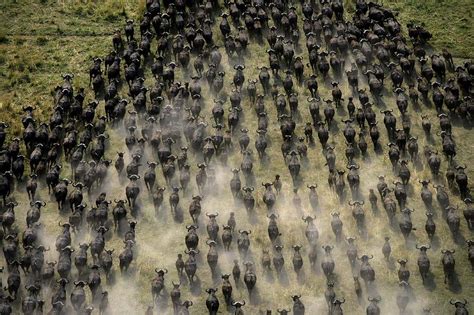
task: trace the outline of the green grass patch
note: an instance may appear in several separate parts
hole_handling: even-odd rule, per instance
[[[460,58],[474,58],[474,52],[471,47],[474,47],[474,21],[473,17],[474,7],[474,2],[470,0],[449,0],[441,1],[429,0],[425,1],[409,0],[386,0],[382,3],[399,12],[399,19],[404,27],[410,21],[423,25],[434,35],[430,43],[435,49],[440,50],[447,47],[453,54],[453,56]]]

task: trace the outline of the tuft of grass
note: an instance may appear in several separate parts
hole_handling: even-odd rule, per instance
[[[36,40],[36,44],[39,46],[43,46],[47,45],[48,41],[48,39],[44,37],[38,37]]]
[[[65,33],[63,29],[58,25],[56,28],[56,31],[57,35],[64,35]]]
[[[16,46],[20,46],[24,44],[26,40],[22,38],[15,38],[14,43]]]
[[[9,42],[9,40],[5,32],[4,31],[0,31],[0,44],[8,44]]]

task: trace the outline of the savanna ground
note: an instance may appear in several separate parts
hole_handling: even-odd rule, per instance
[[[52,91],[61,81],[60,73],[75,73],[74,87],[85,87],[88,83],[88,68],[93,56],[104,56],[110,51],[112,30],[122,28],[126,18],[140,19],[144,9],[144,1],[108,0],[93,2],[65,1],[19,1],[4,0],[0,5],[0,118],[10,124],[10,136],[21,135],[21,106],[25,104],[37,105],[36,118],[47,119],[53,104]],[[243,308],[250,314],[257,314],[267,309],[290,308],[292,294],[301,294],[309,314],[323,313],[326,309],[323,293],[327,283],[319,267],[316,273],[310,272],[302,215],[311,213],[304,184],[299,193],[303,200],[303,211],[292,208],[292,183],[280,153],[281,138],[274,107],[267,98],[266,107],[270,117],[268,159],[264,162],[255,161],[254,168],[257,206],[255,219],[249,220],[242,206],[233,202],[228,187],[232,167],[239,167],[242,158],[236,149],[230,156],[227,167],[216,165],[216,188],[203,200],[203,211],[219,211],[218,223],[224,224],[230,212],[235,210],[238,228],[251,229],[251,254],[257,267],[257,303]],[[412,174],[408,206],[415,209],[412,218],[416,229],[406,244],[397,225],[390,227],[379,199],[380,212],[373,212],[365,206],[369,228],[367,239],[359,238],[356,242],[360,253],[373,254],[372,265],[376,272],[376,289],[382,297],[381,309],[384,314],[397,314],[395,296],[398,291],[397,259],[407,257],[412,294],[409,311],[417,315],[423,307],[430,307],[435,315],[451,313],[453,308],[449,303],[449,298],[465,298],[473,302],[474,282],[464,241],[453,239],[439,208],[435,209],[437,228],[436,236],[428,253],[432,263],[433,284],[423,286],[416,264],[417,252],[414,245],[429,243],[424,231],[425,209],[419,197],[420,191],[419,179],[432,178],[427,166],[409,164]],[[116,271],[114,286],[104,285],[109,292],[114,314],[140,313],[151,303],[150,284],[156,267],[169,269],[166,283],[168,290],[178,280],[174,265],[177,253],[184,250],[185,224],[191,223],[187,210],[191,193],[181,199],[181,207],[184,214],[183,223],[172,219],[167,202],[169,188],[165,197],[165,205],[157,216],[143,187],[141,195],[141,217],[138,225],[136,259],[128,276],[122,276]],[[402,26],[411,21],[424,24],[433,35],[431,42],[435,51],[447,47],[453,54],[457,63],[474,57],[473,2],[468,0],[423,1],[409,0],[399,1],[385,0],[383,4],[398,11]],[[340,211],[344,226],[344,236],[358,235],[349,207],[339,203],[335,195],[326,188],[327,171],[319,142],[309,150],[308,162],[303,162],[302,174],[303,184],[317,183],[322,211],[316,213],[321,245],[336,243],[329,224],[331,210]],[[272,180],[278,172],[284,179],[283,195],[279,198],[276,208],[281,216],[278,220],[284,246],[285,272],[281,279],[263,274],[260,265],[261,249],[271,247],[267,234],[266,210],[261,200],[263,192],[259,182]],[[359,303],[354,292],[351,273],[358,273],[358,266],[352,271],[345,255],[346,244],[340,244],[332,251],[336,261],[336,294],[346,299],[343,309],[349,314],[360,314],[365,310],[367,293],[364,289],[364,301]],[[182,289],[182,298],[193,300],[192,314],[205,314],[205,288],[220,287],[220,280],[212,281],[206,261],[206,232],[200,228],[199,284],[191,293],[186,284]],[[370,150],[368,159],[356,158],[360,166],[362,192],[366,195],[369,188],[375,188],[377,175],[386,174],[388,183],[395,179],[384,147],[384,153],[379,155]],[[455,121],[453,131],[457,146],[457,163],[469,165],[467,171],[470,178],[474,178],[474,173],[469,162],[474,149],[471,127]],[[433,136],[440,130],[433,105],[414,107],[410,104],[412,134],[418,136],[420,147],[430,145],[440,149],[440,139],[436,135],[431,142],[422,135],[420,113],[428,114],[433,124]],[[53,201],[43,211],[41,220],[45,225],[44,242],[52,244],[59,231],[57,220],[66,220],[66,214],[59,214]],[[444,284],[440,251],[444,248],[456,248],[456,269],[459,285],[449,287]],[[244,61],[246,78],[258,78],[256,66],[267,63],[266,47],[252,42]],[[348,116],[342,107],[336,114],[336,123],[332,128],[329,142],[337,145],[337,167],[345,167],[344,141],[340,119]],[[304,276],[297,280],[291,264],[293,244],[303,244]],[[124,187],[111,167],[110,178],[104,188],[110,198],[124,198]],[[115,159],[115,151],[123,147],[124,131],[108,129],[110,137],[106,158]],[[242,125],[250,130],[252,149],[255,138],[256,119],[245,97]],[[305,102],[309,92],[298,86],[301,116],[296,133],[302,136],[304,123],[309,115]],[[219,267],[222,272],[230,273],[233,259],[238,257],[235,242],[229,255],[220,253]],[[25,193],[14,193],[19,205],[16,217],[22,229],[28,201]],[[381,251],[384,236],[391,237],[393,259],[388,263],[384,261]],[[229,92],[235,60],[228,61],[224,55],[225,83]],[[383,107],[392,108],[400,121],[392,93],[386,88]],[[330,98],[330,80],[318,80],[321,98]],[[107,248],[115,248],[116,258],[122,247],[121,240],[114,235],[107,243]],[[234,299],[249,299],[242,282],[238,288],[234,287]],[[212,98],[205,87],[206,102],[205,117],[211,117]],[[472,239],[473,235],[462,218],[461,233],[465,239]],[[451,204],[464,206],[456,191],[451,194]],[[90,234],[74,238],[74,245],[90,239]],[[214,34],[217,43],[223,45],[217,22]],[[349,91],[344,77],[340,80],[346,99]],[[381,126],[381,143],[388,143],[385,128]],[[48,201],[47,191],[41,189],[39,198]],[[307,57],[302,40],[299,53]],[[441,174],[445,172],[447,163],[443,158]],[[57,259],[56,253],[49,252],[49,260]],[[178,80],[182,79],[182,69],[177,69]],[[351,12],[350,1],[345,1],[347,11]],[[147,74],[147,87],[154,82]],[[192,156],[190,164],[195,171],[195,161]],[[164,185],[164,180],[159,176],[158,184]],[[87,100],[93,97],[89,88]],[[223,297],[219,292],[218,297],[223,305]],[[50,307],[48,295],[45,309]],[[201,218],[201,227],[208,221]],[[98,110],[103,113],[103,101]]]

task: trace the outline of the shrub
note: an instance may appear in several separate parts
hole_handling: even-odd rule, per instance
[[[36,44],[39,46],[43,46],[48,45],[46,44],[50,41],[47,38],[43,37],[38,37],[36,40]]]

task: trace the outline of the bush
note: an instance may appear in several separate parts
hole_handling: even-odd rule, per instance
[[[10,41],[9,40],[7,37],[6,33],[0,32],[0,44],[6,44]]]
[[[16,38],[15,41],[15,45],[20,46],[24,44],[26,40],[20,38]]]
[[[31,82],[31,78],[29,74],[27,73],[25,73],[21,75],[18,79],[18,83],[29,83]]]
[[[38,37],[36,40],[36,44],[39,46],[44,46],[48,44],[49,40],[46,38],[42,37]]]
[[[64,35],[65,33],[58,25],[56,31],[58,35]]]

